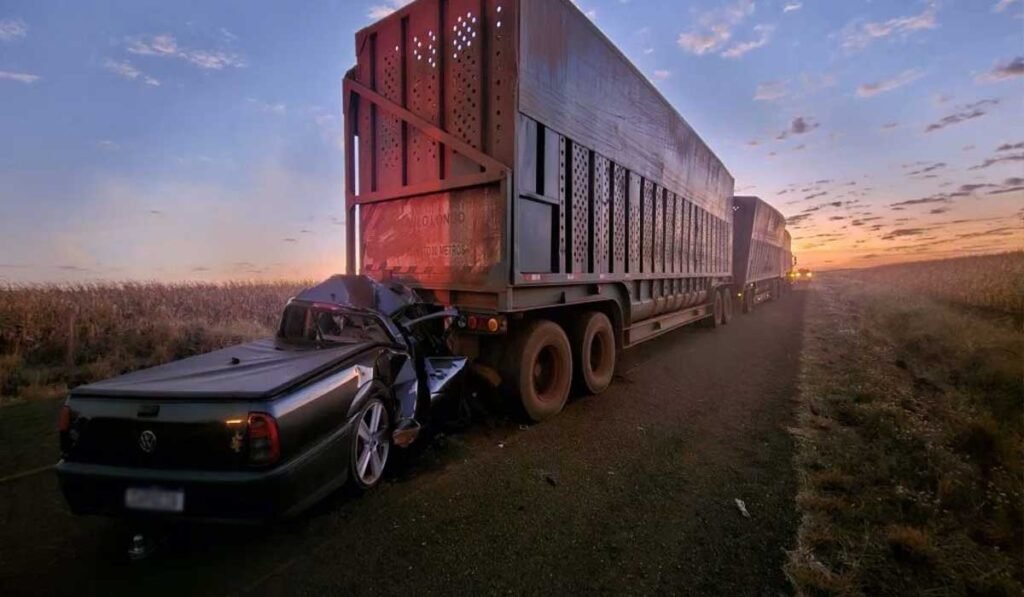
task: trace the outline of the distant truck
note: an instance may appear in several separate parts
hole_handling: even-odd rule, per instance
[[[744,312],[750,312],[757,303],[779,296],[788,288],[788,282],[794,262],[791,246],[791,234],[785,229],[786,219],[780,212],[759,198],[751,196],[738,196],[733,198],[734,206],[734,277],[733,282],[738,291],[737,296]]]
[[[568,0],[416,0],[356,34],[357,65],[344,78],[348,272],[405,283],[431,302],[459,307],[457,351],[474,359],[477,369],[518,397],[527,415],[537,422],[561,412],[574,382],[584,392],[599,393],[611,383],[618,351],[692,322],[728,323],[736,301],[746,310],[783,292],[793,258],[783,216],[756,197],[733,198],[734,179],[725,166],[644,75]]]

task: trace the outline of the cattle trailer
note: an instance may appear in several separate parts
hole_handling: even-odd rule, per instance
[[[584,391],[599,393],[611,382],[617,351],[692,322],[727,323],[737,291],[733,276],[733,176],[658,90],[569,0],[416,0],[356,34],[357,65],[343,79],[348,272],[409,284],[427,300],[460,308],[458,347],[521,399],[527,415],[538,421],[561,411],[573,380]]]

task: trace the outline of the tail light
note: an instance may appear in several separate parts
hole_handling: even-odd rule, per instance
[[[58,413],[57,428],[59,433],[64,434],[69,432],[71,427],[71,408],[67,405],[63,405]]]
[[[250,464],[259,465],[265,465],[275,463],[280,457],[280,442],[277,422],[271,415],[262,413],[250,413],[248,417],[248,455]]]
[[[77,432],[72,430],[73,413],[69,405],[65,404],[59,409],[57,420],[57,429],[59,433],[59,444],[62,458],[67,458],[77,442]]]
[[[469,315],[460,321],[460,327],[475,332],[497,334],[506,332],[508,328],[508,321],[503,315]]]

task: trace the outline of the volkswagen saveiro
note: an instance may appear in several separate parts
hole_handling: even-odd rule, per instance
[[[356,490],[368,490],[380,482],[392,445],[405,446],[415,440],[431,407],[449,389],[465,367],[465,359],[449,355],[444,342],[444,323],[455,314],[420,302],[413,291],[400,285],[383,285],[363,276],[336,276],[292,299],[285,308],[277,336],[205,354],[73,389],[62,409],[59,424],[62,459],[56,468],[66,500],[75,513],[210,519],[267,519],[295,514],[348,481]]]

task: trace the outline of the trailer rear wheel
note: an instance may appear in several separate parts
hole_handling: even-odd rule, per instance
[[[598,311],[588,311],[580,317],[574,330],[572,341],[575,369],[575,378],[580,389],[590,394],[600,394],[611,384],[616,364],[616,352],[614,331],[611,322],[605,314]]]
[[[721,294],[723,305],[723,313],[722,322],[727,325],[731,322],[733,315],[733,294],[731,290],[727,288],[721,290]]]
[[[519,335],[507,353],[505,378],[511,385],[510,389],[517,394],[527,416],[533,421],[540,422],[561,412],[568,398],[572,380],[572,351],[566,334],[558,324],[547,320],[532,321]]]
[[[713,316],[709,320],[709,325],[714,328],[724,325],[724,303],[722,293],[719,291],[715,291],[714,294],[712,309]]]

